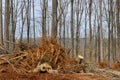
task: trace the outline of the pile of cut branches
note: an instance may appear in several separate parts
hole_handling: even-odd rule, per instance
[[[7,63],[11,65],[13,69],[14,70],[18,73],[27,73],[31,72],[39,65],[45,62],[49,63],[52,67],[54,69],[59,71],[60,69],[60,72],[64,72],[61,70],[66,70],[70,71],[71,69],[71,72],[75,72],[77,70],[79,70],[79,71],[83,69],[83,66],[79,65],[76,65],[76,61],[68,56],[67,53],[67,51],[53,39],[51,38],[49,39],[43,39],[40,41],[40,45],[38,47],[34,48],[32,48],[26,47],[26,43],[25,45],[20,45],[20,47],[19,48],[23,47],[21,48],[23,49],[17,49],[11,54],[5,55],[0,57],[0,65]],[[76,69],[75,71],[75,67]]]

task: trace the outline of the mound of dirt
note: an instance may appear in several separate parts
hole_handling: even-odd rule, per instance
[[[75,60],[71,58],[67,55],[68,53],[65,48],[64,48],[60,45],[53,39],[52,38],[50,39],[43,39],[40,41],[40,45],[39,45],[36,47],[32,47],[22,43],[21,45],[16,46],[15,52],[14,50],[13,53],[9,54],[5,54],[0,56],[0,79],[5,80],[11,80],[9,79],[16,80],[51,80],[112,80],[108,77],[106,77],[93,74],[87,74],[87,73],[83,75],[81,72],[81,71],[86,72],[85,69],[86,66],[83,64],[77,64],[79,63]],[[42,63],[47,63],[52,67],[53,71],[57,71],[54,73],[40,73],[37,71],[39,73],[35,73],[33,72],[35,68],[39,65],[44,64]],[[77,74],[80,73],[82,74]],[[43,68],[45,68],[44,66]]]
[[[32,48],[27,46],[27,44],[23,44],[23,43],[17,47],[17,49],[11,54],[5,55],[0,58],[0,65],[6,63],[10,64],[14,70],[18,73],[22,73],[25,74],[30,73],[39,65],[45,62],[49,63],[52,67],[54,70],[58,70],[58,71],[63,73],[64,71],[61,70],[71,70],[71,72],[76,72],[74,71],[78,72],[77,69],[79,70],[79,72],[84,69],[84,65],[76,65],[76,61],[68,56],[67,53],[67,51],[53,39],[52,38],[50,39],[43,39],[40,41],[40,45],[38,47]],[[69,66],[69,69],[66,68]],[[78,69],[78,67],[79,67],[81,68]],[[74,69],[75,67],[76,69],[76,70]],[[70,69],[71,68],[73,69]]]
[[[27,74],[15,73],[17,72],[13,70],[12,66],[8,64],[3,64],[5,65],[1,65],[0,68],[1,72],[0,70],[0,79],[3,80],[113,80],[109,77],[107,77],[96,75],[91,73],[87,73],[75,74],[63,74],[59,73],[57,74],[53,74],[43,73],[45,74],[37,73],[31,73]]]

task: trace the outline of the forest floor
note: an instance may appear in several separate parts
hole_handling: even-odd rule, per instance
[[[1,65],[0,68],[0,80],[120,80],[120,72],[118,71],[111,70],[99,69],[95,69],[95,70],[88,73],[75,73],[71,74],[61,73],[34,73],[24,74],[18,73],[13,70],[12,66],[8,64],[3,64],[5,65]]]
[[[40,73],[36,73],[24,74],[20,74],[16,73],[10,65],[5,65],[7,64],[0,66],[0,71],[1,69],[0,74],[0,80],[111,80],[113,79],[109,76],[98,75],[91,73],[83,73],[69,74],[58,73],[56,74],[42,73],[38,74]]]
[[[71,58],[66,54],[68,54],[66,50],[60,45],[51,39],[52,40],[42,40],[41,43],[43,43],[39,46],[35,47],[29,47],[24,44],[20,43],[20,45],[16,47],[15,51],[12,52],[12,53],[0,46],[0,80],[120,80],[120,62],[118,61],[111,66],[111,68],[107,69],[109,68],[105,69],[106,65],[107,67],[106,63],[101,63],[99,68],[95,66],[92,67],[85,63],[78,64],[78,61]],[[47,71],[44,73],[39,72],[41,71],[45,71],[43,70]],[[47,63],[51,63],[48,65],[49,64],[42,65],[47,62]],[[104,69],[99,69],[102,68]],[[35,71],[38,70],[37,72]],[[38,68],[40,69],[37,69]]]

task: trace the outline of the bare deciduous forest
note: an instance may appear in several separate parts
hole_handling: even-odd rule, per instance
[[[101,79],[102,80],[119,80],[120,78],[120,50],[120,0],[0,0],[0,78],[4,80],[5,79],[18,79],[36,80],[40,78],[43,80],[61,80],[65,79],[70,80],[90,80],[92,79],[97,80]],[[13,77],[8,77],[9,73],[13,73],[10,75]],[[42,74],[41,72],[49,73],[47,74]],[[39,72],[41,74],[35,74]],[[54,75],[59,73],[59,75]],[[21,73],[25,75],[21,75]]]

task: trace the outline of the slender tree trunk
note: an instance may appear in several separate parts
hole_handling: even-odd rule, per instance
[[[62,33],[61,35],[62,29],[62,18],[60,18],[59,27],[59,41],[62,46]]]
[[[85,31],[84,29],[85,33],[84,36],[85,34],[85,38],[84,49],[84,55],[85,61],[87,57],[86,53],[87,43],[87,7],[86,5],[85,12]],[[87,2],[86,3],[87,5]]]
[[[111,40],[110,31],[111,33],[110,26],[111,28],[110,21],[111,23],[110,15],[110,11],[109,11],[108,15],[108,61],[110,61],[111,51],[110,50],[111,44]],[[110,0],[108,0],[108,11],[109,9],[110,10],[110,4],[109,6]]]
[[[92,61],[92,47],[93,47],[92,43],[93,45],[92,40],[92,29],[91,20],[92,8],[92,0],[90,0],[89,5],[89,22],[90,34],[90,39],[89,43],[90,47],[89,45],[90,53],[90,61]]]
[[[22,3],[21,15],[22,23],[22,25],[20,37],[20,44],[22,42],[23,36],[23,29],[24,23],[23,14],[23,10],[24,8]]]
[[[48,23],[47,21],[48,24],[47,35],[50,36],[50,31],[51,33],[50,26],[50,17],[48,15]]]
[[[66,25],[67,27],[66,26],[67,31],[66,34],[67,32],[67,38],[66,40],[67,44],[66,42],[67,48],[70,48],[69,44],[70,42],[70,40],[69,36],[70,38],[69,29],[70,28],[69,25],[70,21],[68,21]]]
[[[118,54],[120,51],[120,0],[116,0],[116,18],[117,30],[117,38],[118,50]]]
[[[117,30],[116,26],[114,30],[115,31],[115,35],[114,39],[115,37],[115,43],[114,41],[115,45],[114,43],[115,47],[115,61],[117,58]]]
[[[10,33],[10,41],[13,42],[14,41],[13,38],[14,33],[13,35],[14,31],[14,26],[13,13],[13,0],[10,0],[10,5],[11,3],[10,8],[11,8],[10,12],[11,12],[10,16],[11,20],[10,18],[11,21],[12,29]],[[13,44],[10,44],[10,50],[13,50]],[[14,13],[14,15],[15,15],[15,14]]]
[[[114,26],[114,33],[115,31],[114,36],[114,40],[115,52],[115,56],[114,54],[115,61],[117,58],[117,26]],[[115,20],[115,17],[117,15],[113,14],[116,15],[114,16],[114,20]],[[115,25],[116,21],[114,21],[114,22]]]
[[[94,30],[93,29],[94,35],[93,33],[94,37],[94,45],[95,43],[94,47],[95,51],[94,55],[95,57],[94,62],[97,63],[97,44],[98,46],[97,41],[97,26],[96,28],[97,24],[96,26],[97,16],[97,12],[95,15],[94,24],[94,28],[93,26]],[[96,10],[95,11],[96,13]]]
[[[15,29],[16,31],[15,22],[15,18],[18,18],[14,15],[18,14],[14,12],[13,14],[13,0],[11,0],[11,22],[12,26],[11,35],[10,33],[11,37],[10,35],[11,42],[15,42]],[[12,51],[14,48],[14,44],[11,44],[11,47],[10,47]]]
[[[99,30],[100,34],[100,61],[103,61],[103,41],[102,37],[103,39],[102,32],[102,0],[100,0],[100,21],[99,28],[100,32]]]
[[[76,12],[76,55],[78,55],[79,49],[79,44],[80,46],[79,41],[80,37],[79,39],[80,31],[80,23],[79,19],[80,21],[79,17],[80,19],[79,14],[80,10],[79,12],[80,8],[79,10],[80,6],[80,2],[81,1],[77,0],[77,4],[76,7],[77,5]]]
[[[35,37],[35,30],[36,32],[35,27],[35,11],[34,6],[35,8],[34,4],[34,0],[32,0],[33,2],[32,1],[33,5],[33,33],[34,37],[33,35],[34,41],[33,41],[35,45],[36,40]]]
[[[111,21],[111,34],[110,32],[111,36],[111,44],[112,46],[111,47],[112,51],[111,49],[112,53],[111,56],[112,54],[111,59],[113,63],[115,59],[115,55],[113,54],[115,54],[114,49],[115,51],[114,40],[114,20],[115,22],[113,12],[113,7],[114,3],[113,5],[113,0],[110,0],[110,7],[111,19],[110,17]]]
[[[66,46],[65,42],[66,44],[66,35],[65,37],[66,31],[65,33],[66,29],[65,25],[67,24],[65,24],[66,22],[65,18],[66,20],[66,14],[64,12],[63,17],[63,35],[64,39],[63,43],[64,47]]]
[[[79,49],[79,44],[80,46],[79,41],[80,37],[79,39],[80,31],[80,27],[79,23],[80,25],[79,20],[79,14],[80,13],[76,14],[77,23],[76,36],[76,55],[78,55]]]
[[[5,41],[9,41],[9,28],[10,20],[10,16],[9,5],[9,1],[11,0],[5,0],[5,13],[4,26],[4,39]],[[9,43],[5,43],[7,42],[3,43],[5,44],[5,48],[8,49],[9,49]]]
[[[31,13],[30,9],[31,5],[29,4],[31,4],[31,0],[28,0],[27,13],[27,42],[30,43],[30,11]]]
[[[0,44],[3,45],[3,24],[2,21],[3,23],[2,18],[2,0],[0,0]]]
[[[43,0],[43,4],[42,13],[42,37],[45,38],[46,38],[46,17],[47,13],[46,15],[47,9],[47,0]]]
[[[73,23],[74,25],[73,18],[74,20],[73,15],[73,6],[74,0],[71,0],[71,35],[72,41],[71,46],[72,44],[72,54],[71,54],[73,58],[74,56],[74,27]]]
[[[51,35],[55,40],[57,37],[57,8],[58,4],[57,0],[52,0],[52,31]]]
[[[62,46],[62,40],[61,42],[62,38],[61,34],[62,32],[61,33],[62,30],[62,17],[60,17],[59,20],[59,25],[58,23],[59,31],[58,29],[59,34],[58,32],[59,36],[59,42]],[[58,10],[59,8],[58,13],[59,14],[60,14],[62,9],[62,2],[63,1],[59,0]]]

